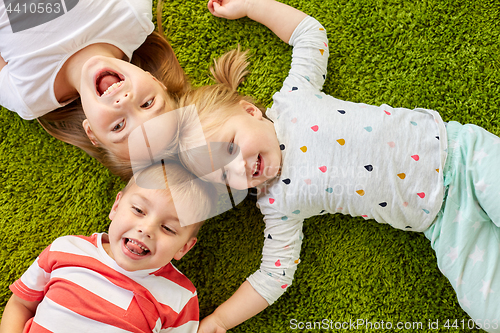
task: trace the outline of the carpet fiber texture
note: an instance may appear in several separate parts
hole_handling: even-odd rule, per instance
[[[394,107],[423,107],[439,111],[445,121],[477,124],[496,134],[500,135],[500,35],[500,2],[496,0],[285,0],[290,4],[317,18],[328,30],[330,57],[325,92],[341,99],[377,105],[386,103]],[[407,331],[429,331],[439,320],[439,331],[453,332],[457,329],[443,327],[447,320],[456,320],[467,328],[469,317],[460,307],[451,285],[438,269],[429,241],[421,234],[400,231],[371,221],[339,215],[325,215],[305,220],[301,261],[293,285],[275,304],[230,332],[267,332],[320,331],[345,325],[346,331],[355,329],[350,323],[356,323],[358,331],[384,331],[401,323],[406,324]],[[109,211],[117,193],[124,184],[80,150],[51,138],[35,121],[25,121],[3,108],[0,113],[0,310],[10,297],[9,285],[23,273],[41,251],[57,237],[68,234],[90,234],[107,230]],[[272,94],[278,90],[289,69],[292,48],[275,37],[266,27],[247,19],[232,21],[211,17],[203,0],[169,0],[163,4],[163,25],[181,63],[195,86],[210,83],[208,68],[212,59],[239,45],[251,52],[251,73],[239,90],[270,107]],[[236,208],[208,221],[201,231],[198,243],[190,253],[175,265],[189,277],[198,288],[201,316],[206,316],[231,295],[246,278],[259,267],[264,225],[254,197],[250,196]]]

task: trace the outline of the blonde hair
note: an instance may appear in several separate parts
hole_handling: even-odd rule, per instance
[[[80,148],[100,162],[114,174],[126,181],[132,176],[132,170],[129,161],[114,155],[110,150],[100,146],[94,146],[88,137],[81,123],[86,119],[79,97],[74,102],[46,114],[37,119],[43,128],[52,136],[64,142],[71,144]],[[174,107],[179,97],[189,90],[190,84],[171,46],[166,39],[161,28],[161,0],[158,4],[157,17],[160,32],[155,31],[147,37],[145,41],[133,54],[130,62],[151,74],[167,87],[167,100]]]
[[[217,191],[213,184],[208,183],[201,180],[177,162],[171,161],[166,162],[160,161],[149,166],[136,173],[122,190],[124,195],[134,184],[142,188],[150,189],[152,192],[159,191],[166,192],[170,194],[175,193],[175,200],[184,202],[195,203],[192,209],[195,213],[198,221],[195,225],[193,236],[196,236],[204,221],[209,217],[213,216],[215,211],[218,197]]]
[[[199,133],[192,129],[198,118],[201,124],[205,137],[209,137],[218,131],[218,130],[233,114],[233,108],[243,101],[255,104],[254,100],[250,97],[239,94],[237,89],[248,73],[248,51],[241,51],[239,46],[237,49],[229,51],[214,61],[214,65],[209,69],[216,83],[213,85],[204,86],[190,91],[181,97],[178,106],[187,108],[181,117],[179,128],[179,142],[180,160],[192,172],[196,173],[196,167],[195,156],[189,153],[190,149],[194,147],[199,140]],[[259,107],[264,114],[266,109]]]

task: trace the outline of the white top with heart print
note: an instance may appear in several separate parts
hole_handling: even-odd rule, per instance
[[[419,109],[393,108],[387,105],[376,106],[343,101],[321,92],[326,77],[329,51],[326,31],[315,19],[308,17],[298,25],[290,40],[293,50],[291,70],[280,91],[273,95],[273,105],[265,114],[273,121],[282,154],[282,163],[280,176],[262,190],[257,203],[263,213],[266,226],[264,233],[265,238],[260,269],[247,279],[255,290],[271,304],[289,287],[298,264],[303,235],[302,228],[304,220],[313,216],[329,213],[340,213],[375,220],[403,230],[421,232],[427,229],[434,220],[442,204],[444,195],[443,174],[447,144],[446,128],[438,113],[431,110]]]

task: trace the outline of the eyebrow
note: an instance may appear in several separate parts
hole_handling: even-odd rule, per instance
[[[163,102],[161,106],[159,106],[156,112],[157,116],[158,115],[165,113],[162,111],[165,109],[167,102],[164,98],[163,101]]]
[[[143,195],[138,193],[134,193],[132,196],[132,197],[136,197],[142,200],[147,205],[152,205],[152,203],[147,197]],[[180,221],[177,215],[170,214],[170,211],[169,213],[169,218],[176,222],[180,225]],[[175,210],[175,206],[174,204],[174,208]],[[173,205],[173,200],[172,203]]]
[[[151,204],[151,202],[148,198],[141,194],[135,193],[131,196],[134,197],[136,197],[142,200],[147,204]]]
[[[123,142],[128,138],[129,134],[129,133],[127,134],[122,136],[120,139],[112,141],[114,144],[118,144]]]

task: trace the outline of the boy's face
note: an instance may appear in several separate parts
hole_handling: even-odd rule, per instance
[[[103,244],[106,251],[124,270],[131,271],[161,268],[167,264],[173,259],[180,260],[196,243],[196,237],[192,236],[195,226],[191,224],[184,227],[180,225],[175,208],[170,196],[166,191],[144,189],[134,184],[125,193],[119,192],[109,215],[112,221],[109,228],[109,244]]]
[[[218,131],[206,140],[212,142],[223,142],[228,144],[225,148],[218,151],[230,155],[236,155],[232,161],[224,167],[224,171],[219,169],[203,178],[218,183],[226,183],[233,188],[241,190],[257,186],[270,179],[274,178],[277,174],[281,165],[281,152],[279,143],[276,134],[273,123],[267,119],[263,117],[262,112],[254,105],[250,103],[242,101],[236,106],[233,114],[221,127]],[[213,156],[214,159],[222,157],[219,156]]]
[[[101,56],[94,56],[87,61],[82,68],[82,75],[79,91],[83,109],[87,119],[83,123],[84,128],[91,141],[105,147],[121,158],[128,158],[128,137],[131,131],[148,120],[172,110],[167,100],[166,88],[149,73],[134,65],[122,60]],[[176,126],[175,121],[172,126]]]

